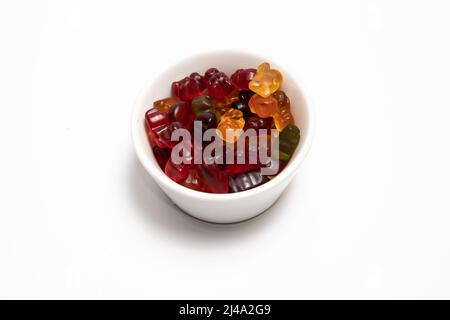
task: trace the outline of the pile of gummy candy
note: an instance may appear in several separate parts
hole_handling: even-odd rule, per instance
[[[199,191],[213,193],[231,193],[243,191],[262,185],[274,177],[261,175],[261,167],[265,165],[258,161],[254,164],[219,164],[215,163],[187,164],[176,164],[171,161],[171,151],[178,142],[171,141],[172,131],[184,127],[192,132],[194,120],[201,121],[202,129],[216,128],[217,134],[227,145],[236,144],[240,134],[249,129],[268,129],[276,128],[279,133],[279,173],[286,165],[300,141],[300,132],[290,111],[290,101],[286,94],[279,89],[283,80],[282,75],[278,70],[272,69],[268,63],[263,63],[256,69],[238,69],[229,77],[215,68],[208,69],[203,76],[196,72],[178,81],[172,82],[172,96],[161,100],[155,101],[152,108],[145,113],[145,125],[147,134],[157,162],[166,175],[176,182],[188,188]],[[233,133],[232,135],[225,135],[227,129]]]

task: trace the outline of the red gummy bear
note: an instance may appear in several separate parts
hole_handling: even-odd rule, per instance
[[[165,169],[166,164],[170,157],[171,151],[170,149],[164,149],[157,146],[153,147],[153,152],[156,159],[159,165],[162,170],[166,170]]]
[[[168,114],[169,116],[169,120],[172,122],[179,122],[183,128],[190,129],[192,126],[195,119],[195,115],[193,111],[192,107],[190,103],[185,101],[181,101],[171,106],[171,107]]]
[[[236,70],[230,78],[235,87],[240,90],[247,90],[249,89],[248,85],[249,83],[253,78],[257,71],[256,69],[251,68],[249,69],[240,69]]]
[[[209,96],[214,99],[221,100],[225,99],[233,90],[233,85],[228,77],[225,73],[221,72],[214,68],[206,70],[204,77],[206,81]]]
[[[203,78],[200,74],[196,73],[192,73],[189,77],[186,77],[178,81],[172,82],[172,95],[177,97],[185,101],[192,101],[195,97],[200,96],[205,88],[205,83]]]
[[[215,193],[228,193],[228,174],[224,171],[220,170],[220,167],[216,164],[202,164],[200,165],[196,165],[197,170],[199,177],[202,181],[204,183],[204,187],[206,192]]]
[[[188,177],[190,169],[192,168],[192,165],[188,164],[180,163],[182,164],[175,164],[169,159],[166,164],[165,169],[164,171],[167,176],[176,182],[180,182]]]
[[[146,112],[145,117],[145,126],[151,145],[156,145],[160,148],[173,148],[177,144],[176,140],[175,142],[171,141],[171,136],[173,131],[183,127],[181,123],[176,121],[171,123],[169,121],[169,114],[165,112],[160,111],[156,108],[152,108]]]

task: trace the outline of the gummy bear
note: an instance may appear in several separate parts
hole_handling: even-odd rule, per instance
[[[206,111],[212,111],[214,108],[213,101],[210,97],[206,95],[202,95],[197,97],[192,100],[192,108],[196,116],[198,116],[201,112]]]
[[[172,122],[177,122],[181,123],[182,127],[185,128],[189,129],[192,127],[195,116],[192,107],[190,103],[185,101],[181,101],[173,105],[170,109],[168,114],[169,116],[169,120]]]
[[[215,128],[217,125],[217,121],[215,113],[210,111],[206,111],[202,112],[198,115],[196,120],[201,121],[202,123],[202,128],[203,132],[211,128]]]
[[[231,81],[234,85],[234,86],[240,90],[248,90],[248,85],[249,83],[253,78],[256,73],[256,69],[251,68],[249,69],[239,69],[234,72],[230,77]]]
[[[220,72],[217,68],[210,68],[207,70],[206,71],[204,75],[204,79],[205,83],[207,83],[211,77],[212,76]]]
[[[194,98],[200,95],[205,88],[204,78],[198,73],[193,73],[188,77],[186,77],[178,81],[172,82],[172,95],[181,99],[185,101],[190,101]]]
[[[206,191],[212,193],[228,193],[228,174],[224,171],[220,170],[220,167],[216,164],[203,164],[199,165],[196,165],[197,173],[198,171],[199,176],[203,183]]]
[[[159,148],[170,148],[169,121],[168,115],[166,112],[162,112],[155,108],[152,108],[146,112],[145,117],[145,126],[148,137],[152,146],[156,144]],[[169,136],[169,140],[167,140],[167,136]]]
[[[213,104],[214,102],[214,107],[217,109],[228,107],[234,102],[239,100],[239,93],[237,90],[233,90],[230,94],[228,94],[225,98],[220,100],[214,99]]]
[[[230,192],[239,192],[249,190],[265,183],[269,180],[266,176],[261,175],[260,170],[256,170],[250,172],[238,174],[235,178],[229,177],[229,188]]]
[[[181,163],[182,164],[175,164],[169,159],[166,164],[165,169],[165,174],[170,178],[176,182],[180,182],[188,177],[189,172],[192,166],[193,165]]]
[[[248,103],[250,99],[255,93],[253,91],[249,90],[242,90],[241,92],[240,90],[238,97],[239,95],[239,100],[240,100],[245,103],[248,104]]]
[[[244,119],[245,120],[249,119],[252,115],[252,113],[250,110],[249,106],[244,102],[240,100],[236,101],[231,104],[231,107],[242,112]]]
[[[256,93],[262,97],[266,98],[279,89],[283,79],[281,73],[277,70],[270,68],[270,63],[263,63],[258,66],[257,71],[253,78],[249,83],[249,89]]]
[[[171,106],[177,102],[178,102],[178,99],[174,97],[169,97],[167,98],[155,101],[153,104],[154,108],[162,112],[169,112]]]
[[[166,112],[159,111],[159,110],[155,108],[151,108],[153,109],[148,110],[145,115],[145,120],[150,129],[153,129],[160,126],[169,124],[169,120],[168,113]]]
[[[234,109],[230,109],[224,113],[221,117],[220,123],[217,127],[218,134],[221,139],[226,142],[233,143],[237,140],[242,132],[242,128],[244,127],[245,123],[242,112],[238,110]],[[232,134],[227,134],[227,130],[228,131],[232,130]]]
[[[208,77],[207,84],[208,94],[213,98],[219,100],[225,99],[233,90],[233,85],[228,77],[225,73],[221,72],[216,72]]]
[[[272,96],[269,96],[265,98],[256,94],[250,98],[249,105],[251,112],[256,113],[259,117],[263,118],[272,117],[275,113],[276,112],[278,107],[278,103],[276,99]]]
[[[204,191],[204,184],[200,177],[196,169],[190,169],[188,175],[185,179],[180,182],[180,184],[190,189],[198,191]]]
[[[167,162],[170,157],[171,152],[170,149],[164,149],[157,146],[153,147],[153,152],[156,159],[161,169],[164,170]]]
[[[257,116],[253,116],[247,120],[245,126],[244,125],[244,130],[250,129],[250,128],[255,130],[257,131],[261,129],[263,129],[270,130],[272,125],[272,118],[261,118]]]
[[[291,157],[300,141],[300,131],[298,127],[292,124],[288,124],[279,135],[279,159],[287,161]]]
[[[283,91],[279,90],[272,95],[278,102],[278,108],[273,117],[274,123],[278,131],[282,131],[288,124],[294,124],[294,119],[290,111],[290,101],[286,94]]]

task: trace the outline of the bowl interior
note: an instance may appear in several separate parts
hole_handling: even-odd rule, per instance
[[[155,78],[151,85],[145,88],[137,102],[132,119],[133,137],[139,159],[147,170],[157,181],[174,188],[181,188],[188,192],[205,194],[181,186],[174,182],[161,171],[150,147],[144,127],[144,113],[153,106],[153,102],[170,96],[171,83],[184,77],[193,72],[203,74],[208,68],[215,67],[230,76],[237,68],[255,68],[264,61],[270,62],[271,66],[282,72],[284,80],[281,89],[285,91],[291,102],[291,111],[300,130],[301,134],[300,143],[288,165],[276,178],[257,188],[235,194],[222,194],[221,196],[244,194],[260,188],[264,188],[282,178],[292,174],[300,163],[307,151],[311,137],[311,115],[302,92],[287,70],[270,60],[252,54],[236,52],[211,52],[190,57],[172,66]],[[207,194],[211,196],[219,196],[217,195]]]

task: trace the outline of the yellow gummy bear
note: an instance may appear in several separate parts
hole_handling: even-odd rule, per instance
[[[249,86],[250,90],[265,98],[269,97],[273,93],[278,90],[283,80],[281,72],[277,70],[271,69],[269,63],[266,62],[259,65],[256,73],[252,80],[250,81]]]

